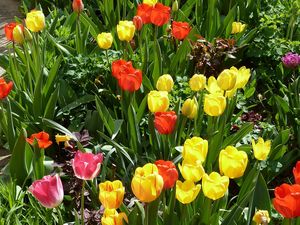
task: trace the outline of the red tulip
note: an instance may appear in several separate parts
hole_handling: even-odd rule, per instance
[[[299,217],[300,215],[300,185],[298,184],[291,185],[287,184],[283,184],[280,186],[275,188],[275,198],[273,201],[274,208],[283,216],[286,218],[292,218]]]
[[[5,78],[0,77],[0,100],[6,98],[9,94],[13,87],[13,82],[9,81],[11,82],[5,83],[7,82],[3,79]]]
[[[167,112],[156,112],[155,115],[154,123],[155,127],[160,134],[171,134],[173,131],[174,130],[177,118],[177,116],[174,111],[171,111]]]
[[[17,23],[13,22],[9,23],[4,26],[4,29],[7,40],[12,41],[13,41],[13,29],[16,27]]]
[[[173,188],[175,184],[178,179],[178,172],[173,162],[171,161],[157,160],[155,163],[159,171],[159,173],[163,178],[164,184],[164,188],[167,189]]]
[[[135,26],[136,30],[138,30],[138,31],[142,29],[143,25],[143,21],[141,17],[139,16],[134,16],[133,21],[133,22]]]
[[[74,11],[78,13],[82,12],[84,8],[84,4],[83,4],[82,0],[73,0],[72,6],[73,10]]]
[[[296,165],[293,169],[293,173],[295,180],[295,181],[296,184],[300,184],[300,162],[299,160],[296,164]]]
[[[120,78],[122,73],[126,70],[128,70],[132,68],[133,68],[132,63],[131,61],[128,62],[122,59],[114,61],[112,63],[112,75],[117,79],[119,79]]]
[[[77,151],[75,155],[74,159],[70,160],[76,177],[83,180],[91,180],[93,179],[99,174],[102,161],[103,161],[103,154],[101,153],[95,155],[91,153],[85,153],[78,151]]]
[[[177,39],[180,40],[181,40],[185,39],[188,35],[191,29],[191,28],[187,22],[179,22],[173,21],[172,24],[172,36]]]
[[[167,23],[170,19],[171,8],[162,4],[163,3],[157,3],[152,10],[150,18],[151,22],[152,23],[157,26],[161,26]]]
[[[147,24],[152,22],[151,21],[150,18],[153,7],[147,4],[141,3],[143,4],[139,4],[137,8],[137,16],[140,16],[142,20],[143,24]]]
[[[26,140],[29,144],[33,145],[35,139],[37,140],[39,148],[43,148],[45,149],[52,145],[52,141],[49,140],[49,134],[43,131],[42,132],[36,133],[31,135],[30,138],[26,138]]]
[[[29,188],[29,192],[33,193],[32,194],[41,204],[42,205],[47,208],[54,208],[61,204],[63,200],[64,194],[63,186],[60,178],[57,174],[53,176],[47,175],[49,176],[44,176],[42,179],[34,181],[30,187]]]

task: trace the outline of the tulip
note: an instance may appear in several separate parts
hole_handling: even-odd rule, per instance
[[[25,22],[28,29],[33,32],[38,32],[44,29],[45,25],[45,17],[42,11],[36,10],[32,10],[31,12],[27,13]]]
[[[170,134],[174,131],[177,119],[177,116],[174,111],[171,111],[167,112],[156,112],[155,115],[154,121],[154,125],[157,131],[161,134]]]
[[[155,162],[156,167],[157,166],[159,174],[162,176],[164,183],[164,189],[168,189],[173,188],[175,184],[178,179],[178,172],[173,162],[171,161],[158,160],[156,161]]]
[[[151,6],[155,6],[158,0],[143,0],[143,3],[148,5]]]
[[[7,83],[4,79],[5,78],[0,77],[0,100],[4,99],[8,96],[11,91],[13,87],[13,82],[11,81]]]
[[[5,35],[8,41],[13,41],[13,31],[17,24],[14,22],[13,22],[6,24],[4,27],[4,29]]]
[[[270,221],[271,220],[269,216],[269,212],[266,210],[258,210],[253,217],[253,221],[257,224],[255,225],[267,225]]]
[[[229,178],[226,176],[222,176],[216,172],[213,172],[209,175],[205,174],[202,179],[202,187],[204,195],[210,199],[215,200],[216,200],[224,196],[228,188],[229,184]]]
[[[26,138],[26,140],[29,144],[33,145],[34,144],[34,140],[36,140],[38,144],[39,148],[44,149],[45,149],[51,146],[52,145],[52,141],[49,140],[49,134],[43,131],[42,132],[36,133],[31,135],[30,138]]]
[[[100,34],[98,34],[97,39],[98,46],[103,49],[107,49],[111,48],[113,42],[113,38],[111,33],[107,33],[103,32]]]
[[[128,224],[128,219],[125,213],[119,213],[114,209],[105,209],[104,213],[101,219],[101,224],[104,225],[123,225],[123,221],[126,221]]]
[[[143,24],[147,24],[151,23],[150,17],[152,12],[153,7],[148,5],[149,4],[139,4],[137,7],[137,16],[139,16],[142,20]]]
[[[199,184],[195,185],[194,182],[190,181],[191,180],[187,180],[182,183],[181,181],[177,181],[176,184],[176,199],[182,203],[183,204],[188,204],[195,200],[200,191],[201,187],[201,185]]]
[[[172,90],[174,83],[172,76],[169,74],[165,74],[161,76],[160,76],[157,81],[156,86],[157,90],[161,91],[165,91],[170,92]]]
[[[201,179],[205,173],[204,169],[200,161],[194,161],[194,162],[186,160],[183,160],[182,165],[179,164],[179,169],[182,175],[185,180],[189,180],[193,182],[197,182],[201,180]]]
[[[222,96],[218,95],[210,94],[206,94],[205,96],[204,105],[204,109],[205,113],[209,115],[210,116],[218,116],[222,115],[226,107],[226,98]]]
[[[210,77],[209,77],[206,88],[207,90],[210,94],[223,95],[223,90],[219,87],[216,79],[214,79],[216,78],[212,76]]]
[[[236,34],[241,32],[244,31],[244,30],[246,26],[246,24],[242,24],[241,22],[233,22],[232,25],[232,29],[231,34]]]
[[[188,35],[190,33],[191,29],[190,25],[186,22],[179,22],[173,21],[172,24],[172,35],[175,39],[180,40],[181,40],[185,39]]]
[[[190,80],[189,83],[189,85],[192,91],[199,91],[204,89],[206,84],[206,77],[202,74],[194,74]]]
[[[189,118],[190,119],[194,119],[197,115],[198,110],[198,106],[197,102],[195,98],[191,99],[187,99],[184,103],[181,110],[183,115]]]
[[[18,24],[18,26],[17,24],[13,30],[13,41],[16,43],[21,45],[21,43],[22,45],[25,39],[24,32],[24,26],[20,24]]]
[[[300,206],[299,208],[300,202],[300,185],[298,184],[291,185],[287,184],[283,184],[278,187],[275,188],[275,199],[273,199],[273,203],[274,207],[283,217],[291,219],[292,218],[299,217],[300,215]]]
[[[248,161],[248,157],[246,153],[243,151],[238,151],[235,147],[231,146],[227,146],[226,148],[220,151],[219,157],[219,161],[220,173],[225,175],[230,178],[233,179],[241,177],[244,173],[246,169]]]
[[[255,158],[259,160],[266,160],[269,154],[271,147],[271,141],[269,140],[265,142],[261,137],[259,139],[258,137],[258,142],[256,144],[254,140],[252,140],[252,146]]]
[[[244,66],[242,67],[238,70],[234,67],[231,67],[230,70],[236,70],[237,72],[237,78],[235,88],[244,88],[248,82],[251,75],[250,70],[251,69],[248,69]]]
[[[84,4],[83,4],[82,0],[73,0],[72,5],[73,11],[77,13],[81,13],[82,12],[84,8]]]
[[[151,202],[158,198],[164,186],[164,182],[162,177],[159,173],[157,166],[154,164],[148,163],[142,167],[138,167],[135,171],[135,173],[131,183],[131,187],[134,194],[140,201],[145,202]]]
[[[56,143],[58,144],[62,142],[66,142],[71,140],[71,137],[67,135],[61,135],[57,134],[55,137]]]
[[[164,91],[150,91],[150,92],[147,99],[148,105],[149,110],[153,113],[158,112],[166,112],[169,107],[169,103],[168,92]]]
[[[205,160],[207,155],[208,149],[208,144],[207,140],[205,140],[199,137],[194,137],[190,139],[187,139],[184,143],[182,154],[183,159],[188,161],[191,162],[200,161],[202,164]]]
[[[234,88],[236,83],[237,76],[237,72],[234,70],[224,69],[220,74],[217,79],[217,83],[219,87],[223,90],[230,90]]]
[[[34,181],[30,187],[29,188],[29,192],[39,201],[41,205],[47,208],[54,208],[58,206],[62,203],[64,195],[63,186],[60,178],[57,174],[53,176],[47,175],[49,176],[44,176],[42,179]]]
[[[118,36],[121,41],[126,41],[128,42],[132,40],[134,36],[135,31],[135,27],[132,21],[128,21],[126,20],[124,21],[119,21],[119,24],[117,26],[117,32]]]
[[[93,179],[99,174],[102,161],[103,161],[103,154],[101,153],[95,155],[91,153],[85,153],[78,151],[77,151],[75,155],[74,159],[71,160],[72,167],[75,175],[78,178],[84,180],[91,180]]]
[[[171,14],[171,8],[162,4],[163,3],[156,3],[151,12],[150,19],[151,23],[157,26],[161,26],[169,22]]]
[[[296,184],[300,184],[300,162],[299,160],[296,164],[296,165],[293,169],[293,173],[295,181]]]
[[[295,69],[300,65],[300,55],[296,53],[288,52],[290,53],[288,53],[284,56],[281,59],[281,60],[283,64],[286,68]]]
[[[142,17],[141,17],[137,15],[138,16],[134,16],[133,19],[133,23],[135,26],[136,30],[140,31],[141,30],[143,26],[143,22]]]
[[[104,207],[104,208],[115,209],[119,208],[123,201],[125,190],[125,189],[123,186],[121,181],[117,180],[116,180],[112,182],[110,181],[106,181],[102,183],[99,184],[99,197],[100,201]]]
[[[133,62],[129,61],[128,62],[122,59],[118,59],[120,60],[116,60],[112,62],[112,73],[113,77],[117,78],[115,79],[120,79],[122,75],[123,72],[124,74],[124,71],[132,70],[130,69],[133,68],[132,63]]]

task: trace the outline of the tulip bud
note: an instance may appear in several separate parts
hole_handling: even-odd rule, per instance
[[[125,213],[119,213],[115,210],[117,209],[107,209],[109,208],[105,209],[103,215],[101,219],[101,224],[104,225],[121,225],[125,224],[122,222],[125,221],[128,223],[128,219]]]
[[[169,107],[169,103],[168,92],[164,91],[150,91],[150,92],[147,99],[148,105],[149,110],[153,113],[158,112],[166,112]]]
[[[235,87],[238,88],[244,88],[248,82],[251,75],[250,69],[248,69],[244,66],[240,68],[239,69],[237,72],[237,78]],[[235,69],[233,68],[237,69],[235,67],[231,67],[230,70]]]
[[[236,83],[237,75],[237,71],[226,69],[225,68],[220,74],[217,79],[218,86],[223,90],[230,90],[234,88]]]
[[[196,100],[195,97],[192,101],[192,99],[187,99],[184,103],[181,110],[183,115],[189,118],[190,119],[194,119],[196,117],[198,110],[198,105]]]
[[[271,218],[270,220],[269,214],[267,210],[258,210],[253,217],[253,221],[257,224],[255,225],[266,225],[270,222]]]
[[[161,134],[170,134],[174,131],[177,119],[177,116],[174,111],[170,111],[168,112],[156,112],[155,114],[154,125],[157,131]]]
[[[38,10],[32,10],[31,12],[27,13],[25,22],[28,29],[33,32],[38,32],[44,29],[45,25],[46,25],[45,21],[45,17],[42,11]]]
[[[246,26],[246,24],[242,24],[241,22],[233,22],[232,25],[232,29],[231,34],[236,34],[241,32],[244,31],[244,30]]]
[[[214,76],[210,76],[207,82],[206,90],[211,94],[223,95],[223,91],[224,92],[218,85],[217,81]]]
[[[176,199],[182,203],[183,204],[188,204],[195,200],[200,191],[201,187],[201,185],[199,184],[195,185],[194,182],[190,181],[191,180],[187,180],[183,182],[179,181],[176,182]]]
[[[199,91],[204,89],[206,84],[206,77],[204,75],[200,74],[194,74],[192,78],[190,79],[189,84],[190,88],[194,91]]]
[[[82,12],[84,8],[84,4],[83,4],[82,0],[73,0],[72,7],[74,12],[78,13]]]
[[[127,42],[131,41],[134,36],[135,30],[135,26],[132,21],[119,21],[119,24],[117,26],[117,32],[118,36],[121,41],[127,41]]]
[[[189,180],[195,182],[199,182],[205,173],[204,169],[201,163],[201,161],[195,161],[183,160],[182,164],[179,164],[179,169],[182,175],[182,176],[185,180]]]
[[[103,32],[100,34],[98,34],[97,38],[97,42],[100,48],[104,49],[108,49],[111,48],[113,42],[113,38],[111,33],[107,33]]]
[[[226,107],[226,98],[222,96],[218,95],[211,94],[207,94],[206,96],[205,94],[204,105],[204,109],[205,113],[206,113],[210,116],[218,116],[222,115]]]
[[[295,183],[300,185],[300,161],[298,161],[293,169],[293,172]]]
[[[187,139],[184,143],[182,154],[183,159],[191,162],[200,161],[202,164],[205,160],[207,155],[208,149],[208,141],[203,139],[199,137],[194,137],[190,139]]]
[[[161,76],[160,76],[157,81],[156,86],[157,90],[161,91],[165,91],[170,92],[172,90],[174,83],[172,76],[169,74],[165,74]]]
[[[8,96],[11,91],[13,87],[13,83],[12,81],[8,82],[5,81],[3,77],[0,76],[0,100],[4,99]]]
[[[135,26],[136,30],[140,31],[142,29],[143,25],[143,21],[141,17],[139,16],[134,16],[133,19],[133,23]]]
[[[26,42],[27,41],[31,41],[33,38],[31,33],[25,26],[24,30],[24,34]]]
[[[269,140],[265,142],[260,136],[258,139],[257,145],[253,139],[252,142],[252,146],[255,158],[259,160],[266,160],[269,154],[271,147],[271,141]]]
[[[115,209],[119,208],[123,201],[125,190],[125,189],[123,186],[121,181],[117,180],[116,180],[112,182],[111,181],[107,181],[99,184],[99,197],[100,201],[104,207],[104,208]]]
[[[179,1],[175,0],[172,5],[172,10],[173,12],[177,12],[179,8],[178,3],[178,2]]]
[[[205,174],[202,179],[202,187],[204,195],[208,198],[214,200],[216,200],[224,196],[228,188],[229,184],[229,178],[226,176],[222,176],[216,172],[213,172],[209,175]]]
[[[176,169],[176,167],[172,161],[157,160],[156,162],[155,160],[155,165],[157,166],[159,173],[162,177],[164,182],[164,189],[168,189],[173,188],[173,187],[178,179],[178,172]]]

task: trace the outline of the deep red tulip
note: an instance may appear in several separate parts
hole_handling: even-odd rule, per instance
[[[295,180],[295,181],[296,184],[300,184],[300,162],[299,160],[296,164],[296,165],[293,169],[293,173]]]
[[[138,31],[142,29],[143,25],[143,21],[141,17],[139,16],[134,16],[133,18],[133,22],[135,26],[136,30],[138,30]]]
[[[155,127],[160,134],[171,134],[173,131],[174,130],[177,118],[177,116],[174,111],[171,111],[167,112],[156,112],[155,115],[154,123]]]
[[[178,172],[176,168],[176,167],[172,161],[157,160],[155,163],[159,171],[159,173],[163,178],[164,184],[164,188],[167,189],[173,188],[175,184],[178,179]]]
[[[150,18],[153,7],[147,4],[141,3],[143,4],[139,4],[137,8],[137,16],[141,17],[143,24],[147,24],[152,22],[151,21]]]
[[[77,151],[75,155],[74,159],[70,160],[76,177],[83,180],[91,180],[93,179],[99,174],[102,161],[103,161],[103,154],[101,153],[94,155],[96,154],[89,153],[85,153],[78,151]]]
[[[16,26],[18,24],[14,22],[10,22],[12,23],[9,23],[4,26],[4,30],[7,40],[12,41],[13,41],[13,30]]]
[[[13,87],[13,82],[9,81],[11,82],[5,83],[7,82],[3,79],[5,78],[0,77],[0,100],[1,100],[7,97],[12,89]]]
[[[187,22],[179,22],[173,21],[172,24],[172,36],[177,39],[180,40],[181,40],[185,39],[188,35],[191,29],[191,28]]]
[[[44,176],[42,179],[34,181],[30,187],[29,188],[29,192],[33,193],[32,194],[41,204],[42,205],[47,208],[54,208],[60,205],[63,200],[64,194],[63,186],[60,178],[57,174],[53,176],[47,175],[49,176]]]
[[[33,145],[34,144],[34,140],[36,139],[38,143],[39,148],[43,148],[45,149],[52,145],[52,141],[49,140],[49,134],[43,131],[42,132],[36,133],[31,135],[30,138],[26,138],[26,140],[29,144]]]
[[[275,198],[273,201],[274,208],[283,216],[286,218],[292,218],[299,217],[300,215],[300,206],[299,208],[300,202],[300,185],[298,184],[291,185],[287,184],[283,184],[278,187],[275,188]]]
[[[154,7],[151,12],[151,16],[150,17],[151,23],[157,26],[161,26],[165,24],[170,20],[171,8],[162,4],[163,3],[157,3]]]
[[[84,8],[84,4],[83,4],[82,0],[73,0],[72,6],[73,10],[74,11],[78,13],[82,12]]]

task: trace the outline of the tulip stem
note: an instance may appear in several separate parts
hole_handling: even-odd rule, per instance
[[[58,223],[59,225],[63,225],[64,224],[62,216],[59,208],[56,208],[59,220],[58,219]]]
[[[81,224],[84,225],[84,199],[85,185],[85,181],[83,180],[82,186],[81,201],[81,207],[80,211],[81,215]]]
[[[111,70],[110,67],[110,63],[108,55],[108,51],[106,48],[105,52],[107,63],[108,69]]]

